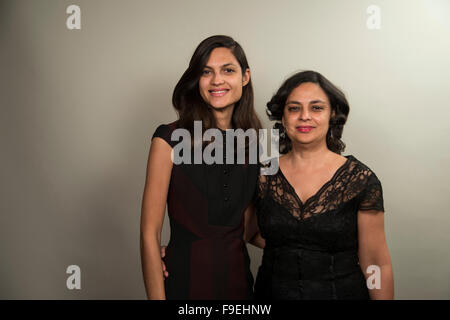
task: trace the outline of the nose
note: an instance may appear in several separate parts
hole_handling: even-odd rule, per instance
[[[299,119],[303,121],[306,121],[311,119],[309,111],[308,112],[307,108],[302,108],[301,112],[299,112]]]
[[[218,73],[216,73],[218,72],[214,73],[213,78],[212,76],[211,83],[214,85],[219,85],[223,83],[224,81],[222,76],[219,71]]]

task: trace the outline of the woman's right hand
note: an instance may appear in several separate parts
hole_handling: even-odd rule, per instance
[[[163,274],[166,279],[168,276],[169,275],[167,269],[166,271],[166,267],[163,259],[162,260]],[[165,257],[165,251],[167,246],[162,246],[161,249],[161,258],[163,258]]]

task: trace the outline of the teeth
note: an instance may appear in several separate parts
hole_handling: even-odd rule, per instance
[[[227,90],[224,90],[220,91],[210,91],[213,93],[225,93],[226,91]]]

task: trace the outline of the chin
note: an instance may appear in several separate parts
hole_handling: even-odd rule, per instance
[[[230,103],[232,104],[209,104],[210,107],[214,109],[224,109],[228,107],[234,103]]]
[[[309,139],[295,139],[295,142],[299,144],[307,145],[312,143],[316,140],[312,138]]]

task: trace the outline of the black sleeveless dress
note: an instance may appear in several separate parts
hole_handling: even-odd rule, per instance
[[[173,164],[167,200],[170,225],[170,239],[164,260],[170,276],[165,281],[166,299],[253,299],[253,277],[250,270],[250,262],[246,245],[243,240],[244,224],[244,212],[255,195],[259,166],[255,164]],[[171,134],[177,126],[176,122],[166,125],[160,125],[152,136],[162,138],[173,148],[179,141],[171,141]]]
[[[260,176],[257,186],[257,198],[256,202],[258,222],[262,235],[266,241],[262,263],[259,269],[255,285],[255,298],[263,299],[370,299],[365,278],[360,267],[357,253],[358,249],[357,210],[371,210],[384,211],[381,183],[373,172],[365,165],[352,156],[347,156],[347,161],[337,170],[332,179],[325,183],[319,191],[303,204],[280,169],[274,176]]]

